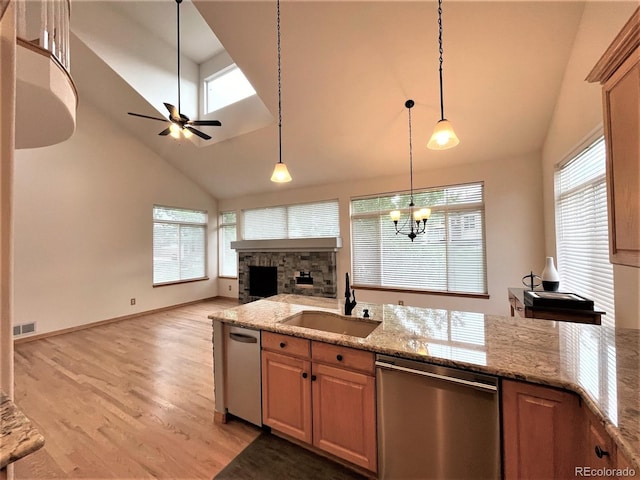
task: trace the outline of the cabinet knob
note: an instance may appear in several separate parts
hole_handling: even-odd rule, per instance
[[[279,348],[285,348],[286,344],[285,342],[280,342],[279,346],[281,347]]]
[[[311,377],[311,381],[316,381],[316,377],[317,379],[316,375],[312,375]]]
[[[336,358],[338,361],[342,361],[343,359],[342,355],[338,354],[336,357]]]
[[[597,444],[595,447],[595,453],[598,458],[602,458],[605,456],[609,456],[609,452],[601,449]]]
[[[309,375],[305,372],[302,373],[302,378],[306,379],[308,376]]]

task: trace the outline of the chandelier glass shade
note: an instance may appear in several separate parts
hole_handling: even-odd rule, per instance
[[[430,150],[443,150],[454,147],[459,144],[459,140],[453,129],[453,125],[445,118],[444,113],[443,86],[443,48],[442,35],[443,31],[442,22],[442,0],[438,0],[438,16],[439,38],[439,77],[440,99],[440,109],[441,117],[435,127],[427,146]]]
[[[394,224],[395,231],[396,235],[401,234],[405,235],[413,242],[415,238],[419,235],[426,233],[426,225],[431,213],[430,208],[422,208],[416,209],[414,202],[413,185],[412,160],[412,138],[411,109],[415,104],[413,100],[407,100],[404,105],[408,110],[409,142],[410,176],[410,192],[409,215],[400,228],[399,225],[402,215],[401,210],[395,210],[390,212],[390,217]]]

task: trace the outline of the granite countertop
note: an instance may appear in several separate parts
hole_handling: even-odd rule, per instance
[[[640,470],[640,330],[611,328],[605,326],[486,315],[477,313],[359,302],[352,317],[362,317],[362,311],[367,307],[372,320],[382,322],[368,337],[361,338],[282,324],[283,320],[302,311],[309,310],[343,313],[343,300],[293,295],[277,295],[263,300],[246,304],[210,315],[211,319],[234,325],[249,327],[413,359],[562,388],[577,392],[602,422],[622,452],[636,469]]]
[[[0,431],[0,469],[5,467],[9,464],[34,452],[44,445],[44,437],[35,429],[27,418],[9,398],[9,397],[0,391],[1,428]]]

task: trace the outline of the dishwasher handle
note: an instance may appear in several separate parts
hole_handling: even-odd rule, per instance
[[[229,338],[232,340],[243,343],[257,343],[257,338],[253,336],[244,334],[234,333],[229,333]]]
[[[470,387],[492,392],[497,392],[498,390],[497,386],[463,379],[445,375],[419,370],[408,368],[379,361],[376,361],[375,364],[377,367],[404,372],[405,373],[415,374],[431,378],[433,378]]]

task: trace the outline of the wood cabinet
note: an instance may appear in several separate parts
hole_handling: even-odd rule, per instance
[[[372,353],[319,342],[312,342],[312,352],[314,381],[312,386],[313,414],[313,445],[369,470],[376,471],[377,467],[376,416],[375,398],[376,392],[374,372],[374,358]]]
[[[603,478],[613,478],[608,476],[597,477],[597,473],[614,474],[616,469],[630,468],[630,463],[618,450],[615,443],[598,418],[577,394],[559,389],[518,381],[502,380],[503,461],[505,479],[574,478],[578,477]]]
[[[604,127],[607,150],[607,184],[609,220],[610,261],[613,263],[640,267],[640,30],[637,26],[640,22],[640,6],[634,13],[595,66],[587,78],[588,82],[597,82],[602,83]]]
[[[263,423],[278,431],[305,442],[373,472],[377,471],[377,453],[375,399],[374,355],[370,352],[267,332],[263,332],[262,342],[263,408]]]
[[[312,422],[310,405],[311,397],[311,361],[293,356],[273,352],[263,351],[262,355],[263,423],[294,438],[311,444],[312,438]]]
[[[508,380],[503,380],[502,387],[503,454],[504,476],[505,480],[512,479],[574,478],[574,467],[578,465],[579,453],[575,448],[582,437],[575,425],[579,423],[580,411],[579,397],[574,394],[556,389],[528,383]]]

